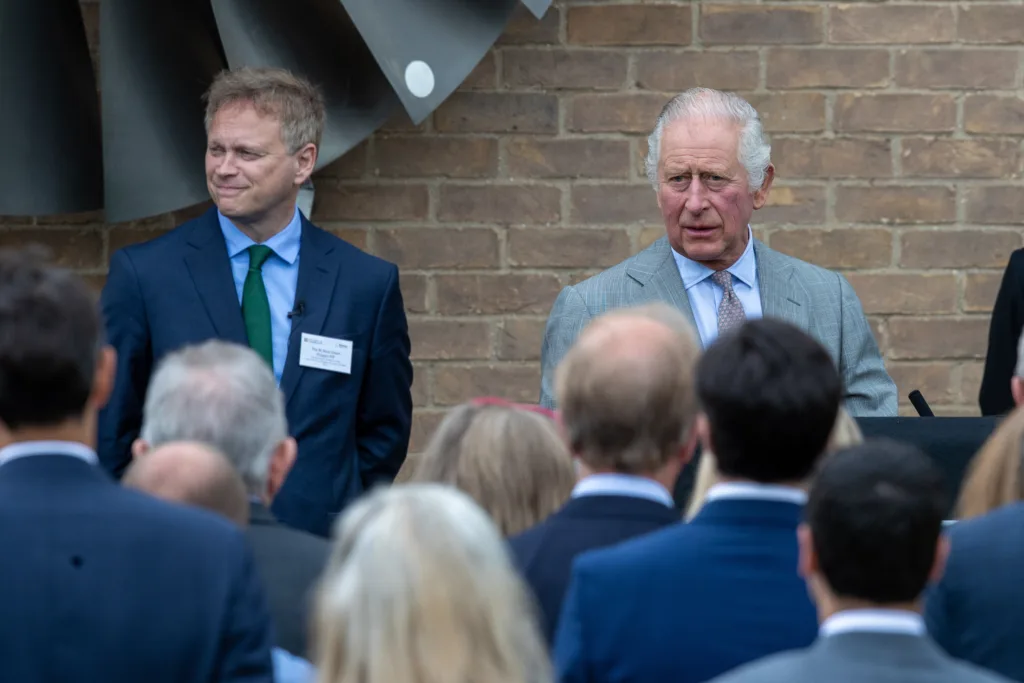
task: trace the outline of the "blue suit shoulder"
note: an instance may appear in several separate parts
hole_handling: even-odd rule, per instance
[[[667,553],[677,557],[680,552],[685,552],[693,539],[693,528],[679,523],[620,543],[615,545],[588,551],[580,555],[576,562],[577,571],[587,573],[606,573],[629,572],[638,567],[652,569],[666,561]]]

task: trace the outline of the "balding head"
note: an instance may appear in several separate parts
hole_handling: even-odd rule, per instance
[[[123,477],[123,485],[140,490],[162,499],[203,508],[220,514],[241,526],[247,526],[249,519],[249,505],[244,483],[227,458],[213,448],[197,442],[174,442],[163,445],[136,459]]]
[[[687,449],[697,412],[693,375],[701,347],[686,318],[670,307],[654,304],[633,309],[620,309],[598,318],[585,329],[559,366],[556,379],[556,391],[560,414],[572,449],[591,469],[650,474],[660,470]]]

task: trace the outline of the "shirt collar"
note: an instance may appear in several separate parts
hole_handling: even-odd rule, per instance
[[[756,257],[753,250],[753,244],[754,240],[750,226],[748,224],[748,240],[745,250],[738,260],[726,270],[741,282],[750,287],[754,287],[756,283]],[[680,254],[673,249],[672,252],[683,282],[685,289],[689,289],[711,276],[715,271],[701,263],[690,259]]]
[[[802,505],[808,500],[806,492],[798,488],[786,486],[751,482],[727,482],[714,485],[709,490],[706,497],[706,502],[727,499],[748,499],[778,502],[787,502]]]
[[[94,465],[99,465],[98,457],[93,449],[80,443],[64,441],[27,441],[10,444],[0,450],[0,466],[14,459],[38,455],[64,455],[78,458]]]
[[[301,218],[297,206],[291,221],[279,232],[262,244],[271,248],[276,255],[290,265],[298,258],[300,246],[301,228]],[[248,236],[236,227],[231,221],[218,210],[217,215],[221,230],[224,236],[227,246],[229,258],[233,258],[256,243]]]
[[[820,635],[827,636],[851,632],[867,632],[901,634],[921,636],[927,631],[921,614],[904,610],[884,609],[854,609],[840,612],[829,617],[821,624]]]
[[[672,507],[674,503],[672,496],[666,488],[654,480],[639,476],[616,473],[600,473],[587,476],[576,484],[571,494],[572,498],[600,495],[619,495],[647,499]]]

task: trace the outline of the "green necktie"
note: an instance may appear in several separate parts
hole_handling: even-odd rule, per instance
[[[262,266],[273,252],[272,248],[262,245],[253,245],[248,248],[250,262],[242,293],[242,313],[250,347],[262,356],[269,366],[273,368],[272,326],[269,302],[262,274]]]

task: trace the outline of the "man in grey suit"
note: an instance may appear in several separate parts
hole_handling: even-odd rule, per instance
[[[650,137],[646,166],[668,233],[640,253],[590,279],[564,289],[556,299],[548,321],[543,342],[541,404],[554,408],[553,382],[555,369],[588,321],[608,310],[660,300],[680,308],[692,322],[706,348],[719,334],[740,324],[745,318],[776,317],[791,322],[816,338],[829,352],[839,368],[845,389],[846,408],[855,416],[893,416],[897,414],[896,387],[886,370],[856,293],[842,275],[776,252],[753,238],[749,224],[753,211],[765,206],[774,176],[769,146],[756,110],[738,95],[699,88],[684,92],[665,106]]]
[[[805,509],[805,523],[799,527],[800,571],[817,606],[821,624],[818,638],[811,648],[775,655],[744,666],[714,680],[718,683],[1004,683],[1009,679],[948,657],[927,635],[922,615],[922,595],[929,580],[940,577],[950,545],[941,532],[946,505],[943,476],[925,455],[913,447],[888,441],[874,441],[837,453],[826,460],[813,485]]]

